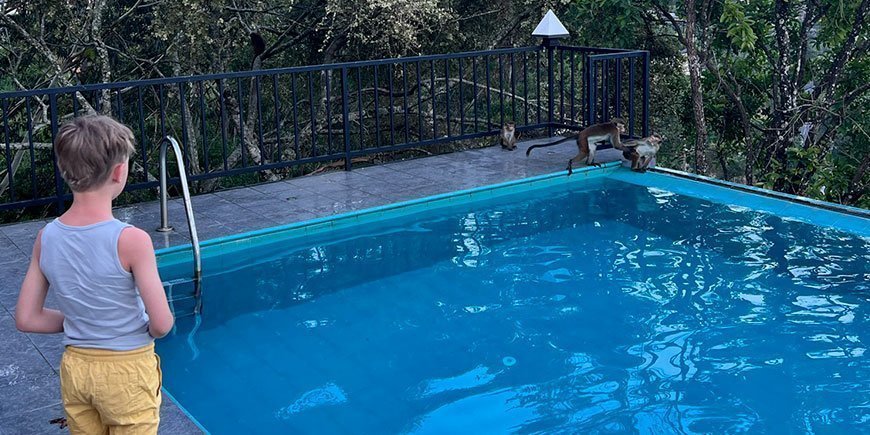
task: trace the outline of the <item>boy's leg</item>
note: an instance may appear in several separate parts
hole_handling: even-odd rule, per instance
[[[95,399],[95,403],[100,413],[103,423],[107,425],[111,434],[157,434],[159,422],[159,412],[162,399],[160,392],[161,378],[159,359],[153,351],[153,346],[133,357],[110,361],[104,363],[109,367],[107,387]]]
[[[89,397],[93,388],[88,361],[71,356],[66,351],[62,357],[60,374],[61,382],[61,394],[68,426],[71,434],[108,434],[108,429],[103,423],[97,410],[90,402]]]

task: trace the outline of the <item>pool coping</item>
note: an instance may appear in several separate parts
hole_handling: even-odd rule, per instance
[[[755,194],[800,204],[806,206],[821,208],[827,210],[864,218],[870,219],[870,210],[823,201],[797,195],[789,194],[758,187],[737,183],[663,167],[655,167],[649,169],[652,171],[700,182],[711,184],[748,193]]]

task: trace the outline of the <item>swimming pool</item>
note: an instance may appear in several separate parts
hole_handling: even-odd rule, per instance
[[[657,432],[812,431],[853,432],[870,424],[870,360],[867,356],[870,265],[870,220],[655,173],[637,174],[611,166],[567,176],[548,176],[209,242],[204,248],[203,315],[179,317],[175,332],[158,343],[167,391],[211,433],[283,432],[336,433]],[[189,292],[187,256],[183,249],[170,249],[160,254],[161,271],[173,299]],[[191,308],[181,298],[174,307],[181,315]]]

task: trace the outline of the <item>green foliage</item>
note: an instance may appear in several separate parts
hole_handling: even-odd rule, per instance
[[[755,20],[746,16],[740,5],[734,0],[726,0],[723,5],[723,9],[719,21],[726,25],[727,35],[736,46],[743,50],[753,51],[757,37],[753,29],[753,25],[755,25]]]

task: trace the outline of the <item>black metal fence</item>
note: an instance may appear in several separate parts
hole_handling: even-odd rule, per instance
[[[540,46],[252,71],[66,87],[0,93],[0,148],[0,211],[55,203],[60,213],[71,196],[58,171],[51,145],[59,125],[72,117],[90,113],[108,113],[130,126],[137,136],[137,154],[133,157],[127,191],[157,187],[157,149],[161,138],[170,133],[181,141],[189,177],[194,182],[254,172],[272,179],[280,169],[307,163],[343,160],[350,171],[353,157],[495,135],[505,122],[514,122],[519,131],[546,129],[551,135],[556,128],[576,129],[617,116],[627,119],[630,137],[648,134],[649,52],[569,46]]]

